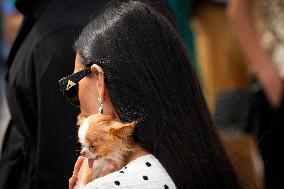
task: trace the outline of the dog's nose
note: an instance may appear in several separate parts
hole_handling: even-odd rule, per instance
[[[81,151],[81,156],[85,156],[86,154],[86,152],[85,151]]]
[[[86,150],[83,148],[80,153],[82,157],[83,156],[86,156],[87,154]]]

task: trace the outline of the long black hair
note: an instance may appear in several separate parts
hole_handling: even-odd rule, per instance
[[[222,188],[239,188],[233,169],[215,132],[201,91],[196,77],[192,68],[184,45],[177,31],[164,15],[151,6],[140,1],[128,1],[120,3],[113,3],[100,15],[98,16],[85,27],[75,44],[75,48],[81,57],[84,64],[96,62],[104,69],[106,87],[117,114],[122,122],[139,121],[134,134],[135,140],[156,157],[165,168],[178,188],[203,189]]]

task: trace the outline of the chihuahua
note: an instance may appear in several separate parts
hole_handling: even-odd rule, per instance
[[[78,133],[79,141],[82,145],[81,154],[82,156],[87,157],[86,158],[81,167],[78,175],[78,179],[75,188],[80,188],[98,177],[100,170],[109,165],[110,161],[114,165],[117,170],[123,167],[130,152],[136,150],[133,148],[134,142],[132,137],[135,127],[135,123],[122,123],[112,117],[101,114],[96,114],[86,117],[80,114],[77,118],[77,125],[79,126]]]

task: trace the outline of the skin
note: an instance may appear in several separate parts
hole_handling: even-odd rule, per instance
[[[103,100],[103,114],[114,117],[117,117],[117,115],[109,97],[108,92],[105,85],[104,78],[102,75],[97,76],[91,75],[87,77],[84,77],[79,83],[79,90],[78,94],[80,102],[80,108],[82,116],[89,116],[93,114],[97,114],[99,106],[98,97],[101,97]],[[81,156],[79,156],[75,164],[72,176],[69,180],[69,189],[73,189],[75,185],[78,178],[78,174],[81,166],[85,158]],[[140,157],[145,155],[149,153],[138,144],[133,147],[139,149],[129,153],[129,158],[125,161],[128,163],[134,160],[139,157]],[[106,175],[116,170],[116,166],[110,163],[109,166],[103,167],[105,168],[99,172],[98,178]],[[74,73],[80,71],[86,67],[81,63],[81,59],[77,52],[75,63]],[[92,73],[96,73],[98,72],[103,73],[103,69],[99,66],[96,63],[91,66]]]
[[[251,66],[255,72],[256,76],[258,79],[270,104],[274,108],[278,108],[281,104],[282,97],[284,92],[283,87],[284,87],[283,82],[278,73],[275,66],[272,61],[265,49],[263,49],[259,43],[258,35],[256,29],[254,25],[252,14],[252,9],[257,0],[230,0],[227,9],[228,16],[232,24],[232,28],[234,29],[236,34],[239,39],[240,45],[242,46]]]
[[[114,117],[116,117],[116,112],[115,114],[114,108],[109,98],[107,90],[105,87],[104,80],[103,76],[101,75],[97,76],[92,75],[85,77],[79,81],[79,92],[78,92],[80,103],[80,107],[81,113],[83,116],[87,116],[98,113],[99,106],[98,97],[102,98],[103,102],[103,106],[104,114]],[[79,71],[85,68],[85,66],[81,63],[81,59],[79,55],[78,54],[76,55],[74,73]],[[98,72],[103,73],[103,71],[101,67],[95,64],[91,66],[91,69],[94,74]]]

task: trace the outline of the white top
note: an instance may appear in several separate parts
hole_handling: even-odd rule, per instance
[[[84,189],[177,189],[174,183],[163,166],[161,164],[158,159],[156,159],[152,154],[148,154],[140,157],[130,162],[123,168],[115,172],[109,174],[103,177],[101,177],[91,182],[84,187]]]

